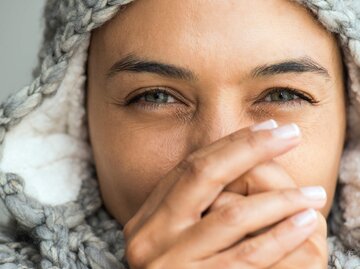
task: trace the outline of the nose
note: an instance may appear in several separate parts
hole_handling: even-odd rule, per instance
[[[220,139],[232,133],[248,126],[252,124],[252,120],[245,116],[245,109],[241,106],[239,101],[230,101],[229,98],[224,98],[223,101],[219,100],[200,106],[196,116],[194,122],[190,135],[191,137],[189,141],[193,151],[211,144]]]

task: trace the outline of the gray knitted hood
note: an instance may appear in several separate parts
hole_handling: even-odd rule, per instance
[[[85,67],[90,39],[91,31],[113,17],[122,5],[131,4],[132,0],[48,0],[44,10],[45,26],[43,41],[39,54],[39,63],[33,72],[33,82],[15,93],[2,103],[0,109],[0,268],[126,268],[122,228],[104,209],[99,192],[93,160],[86,127],[86,113],[84,103],[84,90],[86,79]],[[360,0],[295,0],[310,9],[326,28],[337,35],[342,48],[348,75],[348,90],[350,102],[348,109],[348,140],[343,154],[337,194],[331,214],[328,220],[331,233],[328,238],[329,254],[329,268],[360,268]]]

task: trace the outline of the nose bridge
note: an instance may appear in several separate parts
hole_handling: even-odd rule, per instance
[[[240,100],[235,101],[223,100],[218,99],[217,101],[214,101],[203,106],[199,111],[193,130],[192,135],[192,141],[193,147],[200,148],[215,142],[215,141],[251,124],[245,115],[244,109],[245,108],[241,107]]]

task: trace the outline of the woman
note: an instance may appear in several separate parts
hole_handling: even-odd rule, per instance
[[[360,47],[358,3],[354,1],[192,1],[139,0],[135,1],[80,1],[48,1],[45,10],[46,26],[39,67],[35,70],[33,83],[12,96],[2,105],[1,132],[3,150],[1,164],[1,196],[3,203],[1,263],[7,266],[81,268],[356,268],[360,265],[357,253],[358,243],[357,181],[359,176],[357,147],[359,111],[358,80]]]

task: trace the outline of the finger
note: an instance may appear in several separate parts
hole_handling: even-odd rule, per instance
[[[189,180],[185,177],[186,171],[182,176],[174,185],[172,189],[164,200],[170,197],[167,202],[163,202],[159,207],[155,214],[151,215],[142,223],[138,222],[137,226],[127,234],[125,228],[124,231],[127,243],[136,232],[146,224],[146,228],[142,234],[146,237],[150,237],[155,229],[164,231],[162,235],[152,239],[154,245],[161,241],[169,240],[185,229],[201,219],[202,212],[214,202],[208,197],[212,194],[207,194],[206,191],[213,192],[215,197],[220,193],[223,186],[227,183],[220,180],[231,180],[231,177],[238,177],[236,169],[240,169],[240,173],[247,170],[247,168],[256,165],[256,162],[263,163],[267,158],[272,159],[274,155],[279,154],[283,151],[285,152],[298,144],[300,140],[299,136],[284,139],[274,136],[270,131],[257,131],[259,132],[249,134],[241,139],[231,138],[235,141],[231,144],[236,144],[237,141],[239,145],[230,145],[223,147],[220,151],[225,150],[225,152],[212,152],[213,159],[217,157],[212,165],[217,170],[213,173],[214,177],[206,181],[205,178],[195,179]],[[200,203],[209,198],[209,202],[202,208],[198,209],[196,203]],[[231,158],[236,159],[232,162],[227,162],[226,160]],[[225,176],[216,175],[219,170]],[[275,143],[275,149],[271,148]],[[235,158],[240,155],[242,158]],[[244,165],[239,166],[239,163]],[[219,184],[216,187],[215,183]]]
[[[233,182],[229,184],[210,207],[206,214],[208,214],[229,202],[234,201],[245,196],[242,195],[249,195],[269,191],[280,189],[293,188],[297,187],[294,181],[288,174],[283,167],[273,160],[258,165],[251,169],[246,173],[242,176]],[[254,236],[264,232],[271,228],[271,226],[259,230],[253,233],[247,236]]]
[[[173,185],[180,177],[184,173],[183,169],[179,169],[178,167],[181,163],[169,172],[168,172],[164,179],[159,182],[156,187],[149,196],[136,213],[124,227],[124,232],[125,238],[127,238],[142,226],[145,221],[154,211],[159,205],[164,197],[169,191],[169,190]],[[207,146],[200,149],[193,153],[194,156],[201,158],[218,150],[228,144],[233,143],[237,139],[248,136],[250,132],[255,132],[263,130],[270,130],[275,128],[279,125],[273,120],[269,120],[240,130],[222,138]]]
[[[222,191],[220,194],[207,210],[207,214],[214,211],[227,204],[235,202],[245,198],[244,196],[233,192]]]
[[[270,161],[265,164],[261,164],[253,168],[240,179],[227,186],[226,190],[233,192],[248,193],[248,194],[261,192],[281,188],[292,187],[295,183],[292,179],[286,172],[284,168],[274,161]],[[325,218],[318,212],[318,223],[316,231],[304,242],[301,245],[271,268],[276,269],[285,268],[289,269],[294,268],[311,268],[306,264],[310,259],[313,265],[320,264],[316,268],[326,268],[322,265],[327,263],[327,246],[326,242],[327,232],[327,226]],[[268,230],[269,226],[267,228],[259,230],[251,235],[256,235]],[[244,185],[246,185],[246,191],[244,191]]]
[[[182,220],[186,222],[190,219],[194,221],[199,219],[202,213],[217,197],[224,187],[256,165],[267,161],[288,151],[299,144],[300,140],[300,132],[296,124],[291,124],[269,131],[263,131],[253,132],[245,137],[240,134],[231,135],[227,138],[233,142],[214,152],[209,155],[202,158],[197,158],[196,155],[191,155],[180,163],[178,167],[183,173],[164,198],[156,212],[162,214],[166,213],[175,224]]]
[[[324,206],[326,202],[326,195],[324,189],[320,187],[280,190],[252,195],[228,205],[222,207],[206,216],[200,221],[187,229],[178,241],[175,250],[179,253],[185,253],[196,259],[207,257],[212,255],[232,245],[247,235],[260,229],[276,223],[287,217],[307,208],[320,208]],[[317,194],[314,194],[316,190]]]
[[[280,164],[273,160],[268,161],[268,162],[257,165],[244,174],[244,175],[232,182],[224,188],[224,191],[232,192],[241,194],[246,195],[279,189],[288,188],[298,187],[294,180]]]
[[[298,247],[293,251],[289,253],[282,259],[271,267],[271,269],[276,269],[315,268],[326,268],[327,266],[328,253],[327,244],[327,229],[326,220],[320,212],[317,212],[318,220],[318,224],[314,233]]]
[[[201,158],[214,152],[233,142],[232,139],[229,139],[229,136],[233,135],[237,136],[239,135],[243,137],[244,137],[252,132],[255,132],[267,130],[271,130],[276,128],[279,127],[276,121],[272,119],[265,121],[242,129],[220,139],[211,144],[196,151],[197,158]]]
[[[241,199],[246,195],[254,194],[262,192],[275,190],[280,189],[292,188],[296,188],[297,186],[294,181],[286,172],[281,165],[280,165],[273,160],[258,165],[251,169],[246,173],[225,187],[224,189],[209,208],[208,213],[217,209],[227,203]]]
[[[250,269],[267,268],[281,259],[286,255],[295,249],[313,233],[317,225],[317,220],[315,210],[307,210],[283,221],[265,233],[253,238],[245,240],[226,250],[205,260],[198,268],[227,268],[232,269],[239,268]]]

